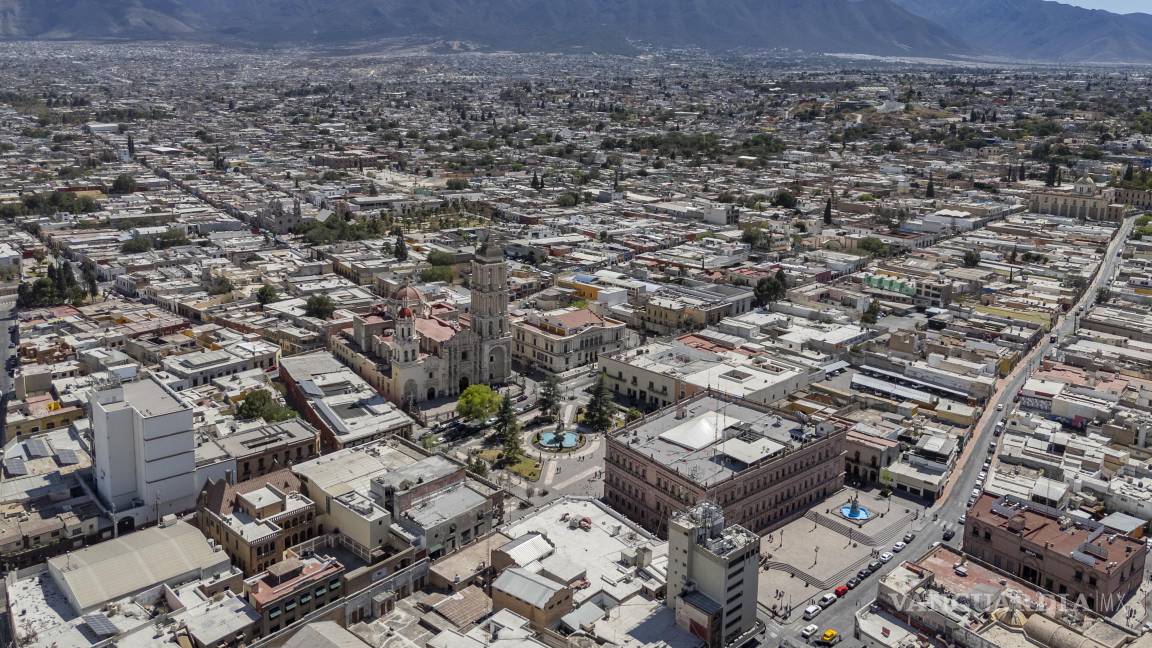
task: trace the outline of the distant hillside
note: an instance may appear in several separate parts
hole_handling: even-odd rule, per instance
[[[717,50],[746,47],[899,55],[935,56],[967,53],[970,48],[943,28],[909,12],[891,0],[0,0],[0,39],[229,38],[253,42],[320,41],[347,38],[413,36],[469,40],[494,48],[524,51],[632,51],[635,41],[668,46],[696,46]]]
[[[1119,15],[1100,10],[1090,10],[1045,0],[895,0],[909,11],[947,27],[976,50],[999,56],[1023,59],[1068,62],[1152,62],[1152,15],[1144,14]]]

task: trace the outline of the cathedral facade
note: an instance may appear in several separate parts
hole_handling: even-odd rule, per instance
[[[429,303],[421,292],[411,285],[403,285],[391,295],[383,311],[354,319],[351,339],[341,339],[333,350],[388,399],[406,408],[426,401],[457,396],[472,384],[500,385],[511,378],[511,333],[508,317],[507,265],[502,247],[492,240],[478,248],[471,263],[471,304],[469,313],[457,313],[440,305]]]

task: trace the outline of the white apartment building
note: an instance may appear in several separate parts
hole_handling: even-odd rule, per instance
[[[112,514],[118,532],[156,520],[169,513],[180,513],[195,508],[195,436],[193,430],[193,408],[153,377],[149,377],[90,393],[91,420],[94,442],[94,469],[99,497]]]
[[[737,525],[725,528],[723,510],[715,503],[701,503],[691,510],[672,515],[668,535],[667,605],[674,610],[677,625],[702,639],[709,648],[739,645],[758,629],[757,612],[758,564],[760,539],[758,535]]]

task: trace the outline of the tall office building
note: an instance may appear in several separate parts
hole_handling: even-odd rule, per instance
[[[112,514],[119,532],[156,520],[166,514],[184,512],[195,508],[195,441],[193,429],[193,409],[150,375],[139,380],[93,392],[90,396],[91,418],[94,441],[94,463],[98,495]]]
[[[715,503],[705,502],[690,510],[672,515],[668,529],[668,563],[666,604],[675,611],[677,625],[704,641],[709,648],[742,645],[758,631],[757,612],[757,592],[759,568],[759,535],[736,525],[725,528],[723,510]]]

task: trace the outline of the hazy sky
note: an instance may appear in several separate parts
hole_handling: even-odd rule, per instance
[[[1058,0],[1067,4],[1071,4],[1089,8],[1104,9],[1111,11],[1123,13],[1138,12],[1152,13],[1152,0]]]

